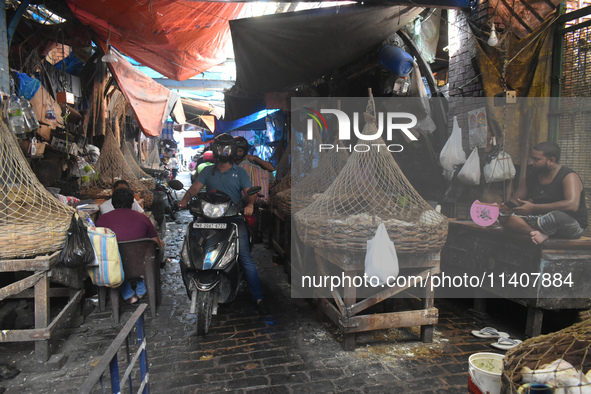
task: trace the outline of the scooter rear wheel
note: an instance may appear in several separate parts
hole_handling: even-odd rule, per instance
[[[213,308],[213,292],[211,291],[206,292],[198,291],[197,294],[196,312],[197,334],[201,336],[201,335],[205,335],[208,333],[212,318]]]

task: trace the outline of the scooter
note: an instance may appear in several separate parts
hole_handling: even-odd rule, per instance
[[[198,336],[207,334],[212,320],[212,316],[217,315],[218,305],[233,301],[238,293],[243,273],[238,261],[239,251],[238,225],[230,220],[242,216],[239,205],[235,204],[228,195],[220,191],[213,190],[199,194],[189,202],[188,207],[195,220],[188,225],[180,255],[180,265],[182,278],[191,302],[190,312],[196,314],[197,330]],[[260,192],[261,187],[250,187],[247,197]]]
[[[155,198],[160,199],[161,197],[164,210],[164,213],[168,214],[172,220],[176,220],[175,212],[179,211],[178,202],[178,198],[175,191],[181,190],[185,187],[182,182],[178,180],[170,180],[170,173],[167,169],[157,174],[155,178],[156,179],[155,190]]]

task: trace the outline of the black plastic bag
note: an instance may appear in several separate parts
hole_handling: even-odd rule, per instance
[[[93,263],[95,259],[94,251],[87,232],[87,229],[83,221],[78,215],[77,213],[74,213],[71,220],[63,250],[62,251],[59,258],[59,263],[69,268],[79,268]]]

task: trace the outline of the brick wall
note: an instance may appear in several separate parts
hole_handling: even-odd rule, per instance
[[[469,155],[467,112],[476,109],[479,105],[470,106],[470,100],[466,99],[458,100],[454,98],[484,97],[484,93],[480,78],[473,65],[473,59],[476,54],[476,39],[468,23],[469,19],[484,30],[488,30],[486,25],[490,17],[490,12],[487,0],[472,1],[470,10],[448,10],[449,60],[449,93],[450,99],[449,112],[448,133],[452,132],[453,116],[457,116],[459,126],[463,129],[463,148]]]

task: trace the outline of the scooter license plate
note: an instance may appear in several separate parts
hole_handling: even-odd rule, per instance
[[[227,227],[227,223],[194,223],[192,228],[201,229],[226,229]]]

